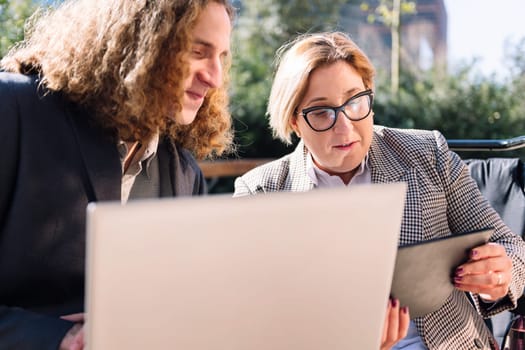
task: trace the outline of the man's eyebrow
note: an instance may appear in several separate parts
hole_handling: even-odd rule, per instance
[[[211,43],[201,39],[195,39],[193,42],[193,44],[202,45],[209,48],[214,48],[215,46]]]
[[[213,49],[214,51],[217,47],[212,43],[203,39],[196,38],[193,40],[193,44],[196,45],[201,45],[208,49]],[[220,54],[225,55],[229,55],[230,51],[228,50],[225,51]]]

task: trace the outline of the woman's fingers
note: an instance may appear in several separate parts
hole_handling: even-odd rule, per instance
[[[407,307],[400,307],[399,299],[391,298],[387,307],[387,309],[381,342],[381,350],[388,350],[400,340],[407,335],[410,319]]]
[[[503,297],[507,294],[512,278],[512,260],[507,255],[503,246],[493,243],[489,243],[478,247],[471,250],[469,261],[457,267],[453,280],[455,287],[463,291],[482,295],[484,299],[495,301]]]

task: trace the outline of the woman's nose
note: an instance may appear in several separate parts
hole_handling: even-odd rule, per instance
[[[349,129],[353,129],[354,126],[352,121],[347,118],[343,111],[339,111],[336,122],[333,128],[335,133],[345,133],[349,131]]]

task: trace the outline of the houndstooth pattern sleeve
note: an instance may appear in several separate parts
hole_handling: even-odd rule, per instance
[[[383,183],[403,181],[407,184],[407,192],[401,228],[400,245],[491,227],[496,229],[490,241],[503,245],[513,264],[513,277],[507,297],[488,310],[474,295],[477,310],[464,293],[456,289],[438,310],[415,320],[418,331],[429,350],[495,349],[494,340],[480,314],[488,316],[515,306],[516,300],[522,293],[525,283],[525,244],[521,238],[510,231],[480,193],[465,164],[455,153],[449,150],[445,139],[438,131],[404,130],[375,126],[373,139],[369,154],[369,164],[372,182]],[[306,150],[301,142],[294,152],[282,158],[254,169],[236,180],[234,197],[277,191],[309,191],[313,185],[306,172]]]
[[[522,295],[525,285],[525,243],[522,238],[512,232],[503,222],[499,216],[480,192],[477,185],[470,175],[467,167],[458,155],[448,150],[446,142],[441,134],[436,133],[436,139],[439,146],[440,158],[444,158],[449,165],[443,167],[450,169],[444,181],[447,197],[447,212],[451,229],[455,232],[463,232],[484,227],[493,227],[495,231],[489,241],[502,245],[505,249],[507,254],[512,260],[512,279],[507,297],[488,308],[486,304],[480,302],[479,296],[475,295],[476,306],[483,316],[488,317],[507,309],[515,308],[517,299]]]

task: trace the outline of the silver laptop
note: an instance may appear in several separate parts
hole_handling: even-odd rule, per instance
[[[119,203],[99,203],[88,206],[87,239],[86,342],[89,349],[269,350],[378,349],[390,290],[406,188],[404,184],[354,186],[348,189],[317,190],[306,193],[277,193],[234,199],[229,196],[213,196],[130,202],[124,206]]]

